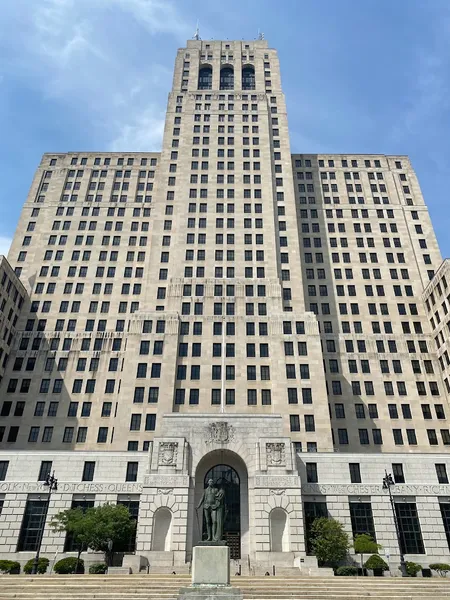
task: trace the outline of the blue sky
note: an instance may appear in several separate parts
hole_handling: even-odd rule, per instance
[[[284,90],[287,96],[292,152],[304,152],[409,154],[418,174],[444,256],[450,256],[449,216],[447,190],[450,171],[450,2],[446,0],[284,0],[233,0],[210,2],[187,0],[2,0],[0,24],[0,253],[7,251],[35,169],[43,152],[81,150],[159,151],[165,110],[176,49],[193,35],[198,18],[202,39],[254,39],[259,28],[280,55]]]

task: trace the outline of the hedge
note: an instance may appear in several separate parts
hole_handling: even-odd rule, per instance
[[[55,573],[60,574],[72,574],[77,573],[81,574],[84,573],[84,561],[75,557],[68,557],[58,561],[54,566]]]
[[[338,576],[357,576],[358,574],[358,568],[354,566],[341,566],[336,569],[335,575]]]
[[[104,563],[94,563],[90,565],[89,569],[89,573],[92,574],[105,574],[108,568],[106,564]]]
[[[37,573],[39,574],[43,574],[46,572],[49,565],[49,559],[44,557],[40,557],[38,561],[38,568]],[[23,570],[25,574],[31,574],[33,567],[35,558],[31,559],[24,565]]]
[[[379,569],[385,571],[389,570],[389,567],[387,563],[378,555],[372,555],[364,564],[364,568],[371,570],[375,570]]]
[[[6,560],[0,560],[0,572],[4,574],[19,574],[20,572],[20,563],[16,561]]]

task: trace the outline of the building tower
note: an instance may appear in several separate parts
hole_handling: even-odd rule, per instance
[[[316,515],[342,513],[351,533],[364,525],[384,546],[394,547],[393,536],[383,528],[389,519],[377,505],[384,468],[394,471],[396,482],[416,485],[401,505],[405,526],[414,521],[414,534],[405,541],[406,554],[421,554],[426,541],[436,556],[450,552],[450,504],[444,490],[425,491],[425,483],[445,484],[450,441],[446,339],[441,322],[448,310],[446,268],[439,269],[439,283],[432,279],[442,260],[414,170],[405,156],[291,154],[287,116],[277,53],[266,41],[202,41],[197,37],[177,52],[161,153],[89,153],[45,154],[35,175],[8,258],[27,295],[1,361],[4,374],[0,389],[0,475],[19,484],[18,498],[8,500],[8,482],[3,500],[13,506],[18,521],[3,552],[32,552],[35,541],[29,525],[41,505],[35,504],[36,481],[53,466],[68,487],[60,492],[66,507],[113,501],[127,502],[138,520],[136,556],[159,552],[167,564],[184,564],[200,534],[193,511],[208,476],[226,483],[233,515],[227,531],[234,555],[264,566],[280,551],[287,567],[308,552],[308,529]],[[437,531],[420,531],[420,511],[439,520]],[[72,549],[47,533],[48,553]],[[438,284],[443,315],[433,308]],[[350,486],[331,493],[336,483]],[[326,496],[339,494],[333,506]]]

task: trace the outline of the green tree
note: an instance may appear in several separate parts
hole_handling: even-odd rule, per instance
[[[344,531],[342,524],[335,520],[324,517],[321,517],[314,520],[311,529],[311,542],[313,551],[320,565],[327,565],[335,568],[347,555],[350,546],[348,534]]]
[[[79,554],[88,548],[98,552],[104,552],[106,561],[110,563],[116,547],[127,542],[135,530],[136,523],[124,505],[107,504],[90,508],[84,512],[79,508],[63,511],[55,516],[51,523],[54,530],[66,532],[72,534],[80,549]]]
[[[387,563],[377,554],[373,555],[365,562],[364,567],[367,569],[377,571],[388,571],[389,567]]]
[[[433,563],[429,565],[429,568],[436,571],[442,577],[446,577],[446,575],[450,570],[450,564],[442,563]]]
[[[108,503],[103,505],[88,509],[85,514],[85,529],[88,533],[88,547],[95,551],[104,552],[107,564],[109,565],[116,548],[120,545],[126,544],[135,530],[136,523],[125,506],[112,504]]]
[[[363,554],[377,554],[381,547],[369,534],[363,533],[365,534],[357,534],[354,539],[354,547],[355,553],[360,554],[361,564],[361,568],[363,568]]]
[[[78,549],[78,561],[80,556],[83,551],[87,550],[89,541],[88,536],[88,532],[85,527],[85,512],[79,507],[72,509],[68,509],[55,515],[50,523],[50,525],[54,531],[65,532],[71,535]]]

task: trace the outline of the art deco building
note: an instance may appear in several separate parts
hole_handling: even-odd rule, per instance
[[[89,153],[45,154],[36,172],[8,257],[18,279],[17,293],[26,297],[9,349],[0,390],[0,500],[1,556],[31,557],[48,506],[40,482],[52,468],[62,483],[48,509],[47,522],[59,509],[111,501],[126,503],[138,521],[137,538],[124,551],[136,550],[128,564],[184,565],[201,533],[194,509],[209,476],[226,489],[229,510],[225,530],[234,557],[261,570],[276,562],[295,568],[315,565],[309,554],[308,529],[317,514],[339,518],[351,534],[368,531],[390,552],[394,564],[398,554],[393,517],[382,481],[386,470],[393,473],[395,499],[404,553],[424,565],[450,555],[450,489],[446,472],[450,465],[449,383],[447,274],[414,170],[406,156],[292,154],[277,52],[264,41],[194,41],[177,53],[161,153]],[[45,529],[44,553],[72,551],[71,541]]]

